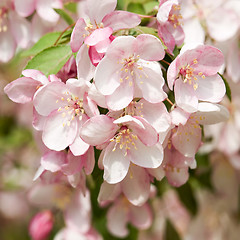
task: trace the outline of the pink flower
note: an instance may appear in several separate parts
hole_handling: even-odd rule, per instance
[[[187,50],[179,55],[171,64],[168,69],[167,76],[168,86],[172,91],[174,85],[175,98],[176,104],[183,109],[188,112],[193,112],[197,110],[198,106],[198,100],[211,102],[215,103],[221,101],[225,93],[225,86],[223,81],[217,73],[220,69],[223,64],[224,60],[223,54],[217,49],[211,46],[203,46],[201,45],[193,49]]]
[[[233,37],[237,33],[239,26],[239,20],[237,14],[237,10],[229,7],[228,5],[231,5],[231,2],[238,4],[238,1],[227,1],[217,0],[213,1],[193,0],[182,0],[181,3],[181,13],[183,17],[183,27],[185,34],[185,43],[193,42],[204,43],[206,37],[210,36],[213,39],[217,41],[225,41]]]
[[[94,80],[97,88],[101,94],[106,95],[106,105],[112,110],[119,110],[125,108],[132,101],[134,97],[142,97],[149,102],[156,103],[163,101],[166,97],[166,93],[162,89],[164,81],[159,63],[155,62],[161,60],[164,56],[164,50],[160,40],[153,36],[148,34],[141,34],[135,38],[131,36],[120,36],[113,40],[107,51],[105,56],[98,65],[96,71]]]
[[[128,202],[129,201],[125,198],[120,196],[113,204],[109,209],[107,215],[107,227],[110,232],[115,236],[120,237],[122,238],[127,236],[128,234],[127,223],[131,223],[136,227],[141,230],[149,228],[151,226],[153,218],[151,210],[148,204],[146,202],[144,205],[140,206],[135,206]]]
[[[52,213],[48,210],[45,211],[41,212],[40,212],[36,215],[32,219],[29,226],[29,233],[31,236],[33,240],[44,240],[47,238],[51,231],[53,227],[53,217]]]
[[[163,156],[162,153],[162,146],[158,142],[158,135],[155,129],[141,117],[134,117],[127,115],[116,120],[104,115],[101,115],[90,118],[83,126],[80,132],[82,139],[90,145],[98,145],[105,144],[106,148],[104,151],[103,161],[104,171],[104,179],[111,184],[117,183],[124,179],[128,172],[130,162],[145,168],[156,168],[161,164]]]
[[[99,201],[100,205],[104,205],[110,201],[114,201],[121,193],[123,193],[130,203],[136,206],[141,206],[148,200],[150,192],[150,180],[148,172],[145,169],[133,164],[131,164],[127,175],[122,181],[116,184],[110,184],[104,181],[102,185],[101,186],[98,198],[98,203]]]
[[[19,16],[16,12],[14,8],[14,6],[10,0],[2,0],[0,4],[0,53],[1,51],[0,58],[0,62],[8,62],[14,55],[17,47],[23,48],[23,49],[28,47],[30,42],[30,22],[24,18]]]
[[[22,104],[30,102],[33,100],[33,97],[37,90],[41,88],[43,86],[55,81],[62,81],[54,75],[49,75],[48,78],[42,73],[40,71],[32,69],[27,69],[22,71],[22,74],[24,77],[19,78],[5,86],[4,91],[8,96],[11,100],[17,103],[22,103]]]
[[[69,146],[72,153],[77,156],[85,153],[89,147],[79,136],[79,130],[84,122],[90,117],[99,114],[96,104],[89,98],[87,93],[88,87],[84,82],[76,79],[69,79],[65,84],[61,82],[53,82],[39,89],[34,99],[34,106],[40,115],[47,117],[45,121],[42,138],[44,143],[49,149],[57,151],[63,150]]]
[[[201,144],[201,135],[202,130],[200,125],[206,125],[215,124],[227,120],[229,116],[228,110],[224,107],[220,105],[216,104],[200,102],[198,106],[198,111],[192,114],[187,113],[182,110],[178,108],[174,109],[171,113],[173,123],[179,127],[177,129],[173,129],[172,142],[173,146],[182,154],[186,157],[194,157],[197,151]]]
[[[181,26],[182,17],[180,13],[181,8],[179,4],[178,0],[161,0],[159,6],[158,15],[157,13],[158,33],[159,37],[161,38],[168,49],[167,50],[169,53],[173,54],[173,52],[175,45],[179,46],[183,44],[184,38],[185,36],[183,30]]]
[[[84,18],[80,18],[77,22],[73,31],[71,38],[71,45],[73,52],[77,52],[80,48],[84,41],[87,45],[91,46],[102,45],[102,43],[108,40],[112,33],[118,30],[127,28],[131,28],[137,26],[141,21],[140,17],[135,14],[123,11],[114,11],[116,6],[117,2],[116,0],[107,0],[103,1],[99,0],[86,0],[82,5],[84,13]]]

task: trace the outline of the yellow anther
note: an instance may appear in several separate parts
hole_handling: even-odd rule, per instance
[[[133,82],[131,80],[129,83],[130,88],[133,84]]]

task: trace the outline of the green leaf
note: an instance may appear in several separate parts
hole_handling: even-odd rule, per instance
[[[25,57],[29,56],[33,56],[45,49],[52,46],[56,41],[60,35],[62,33],[58,32],[51,32],[53,33],[48,33],[42,37],[40,39],[33,47],[28,50],[23,52],[21,55],[21,56]]]
[[[192,188],[188,181],[187,183],[178,188],[176,188],[176,190],[179,196],[181,201],[186,207],[192,215],[196,215],[198,209],[197,202],[192,189]]]
[[[226,89],[226,94],[228,98],[230,101],[231,103],[232,99],[231,94],[231,89],[227,81],[223,75],[219,73],[217,74],[223,79]]]
[[[67,14],[69,13],[67,13],[62,9],[58,9],[54,8],[54,9],[66,22],[67,23],[70,25],[74,24],[74,20]]]
[[[160,4],[156,1],[150,1],[146,3],[143,5],[146,15],[147,14],[149,14],[154,12],[154,8]]]
[[[144,15],[146,14],[144,8],[142,4],[138,3],[130,3],[129,5],[128,3],[127,10],[127,11],[139,14],[143,14]]]
[[[71,12],[73,13],[77,13],[77,3],[73,2],[69,2],[69,3],[64,4],[64,8],[65,8]]]
[[[39,41],[31,48],[21,53],[21,57],[23,57],[34,56],[39,53],[45,49],[50,47],[54,45],[58,38],[60,37],[61,33],[62,32],[50,32],[52,33],[48,33],[39,39]],[[63,35],[58,43],[63,43],[63,41],[69,41],[71,33],[71,31],[66,31]]]
[[[66,45],[62,46],[54,46],[46,49],[39,53],[29,61],[25,69],[35,69],[40,71],[46,75],[47,76],[51,74],[55,74],[59,72],[60,70],[69,59],[72,55],[72,52],[70,46]]]
[[[163,239],[168,240],[181,240],[181,239],[178,233],[170,221],[167,218],[166,225],[165,234],[165,238]]]

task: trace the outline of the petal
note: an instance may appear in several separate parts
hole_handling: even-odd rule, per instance
[[[47,117],[45,116],[43,116],[39,114],[38,113],[35,109],[34,107],[33,110],[33,117],[32,124],[34,128],[38,131],[43,131],[43,130],[45,123]]]
[[[51,112],[59,108],[59,107],[63,107],[66,106],[66,102],[61,100],[61,97],[65,97],[67,96],[63,94],[68,91],[68,90],[65,84],[61,82],[52,82],[38,90],[34,98],[33,103],[38,113],[44,116],[48,116]]]
[[[101,185],[98,197],[98,199],[97,199],[100,204],[105,202],[108,201],[114,201],[121,192],[121,189],[120,184],[110,184],[105,181],[101,184]]]
[[[97,66],[95,74],[95,79],[94,77],[96,87],[102,95],[109,95],[113,93],[119,86],[120,84],[120,80],[121,76],[118,73],[119,70],[120,72],[121,67],[117,62],[117,60],[113,61],[113,60],[106,57],[104,57]]]
[[[180,125],[177,130],[177,131],[172,137],[172,142],[175,148],[182,154],[186,157],[191,157],[195,156],[196,153],[199,147],[200,147],[202,134],[201,133],[201,127],[193,121],[189,120],[184,126]]]
[[[57,151],[63,150],[67,147],[72,144],[76,136],[76,135],[78,128],[78,124],[76,118],[74,118],[71,122],[71,119],[68,115],[69,119],[63,118],[62,114],[63,113],[56,110],[50,114],[46,120],[46,121],[43,132],[42,139],[45,145],[50,149]],[[70,125],[68,126],[67,122],[70,122]]]
[[[12,33],[19,47],[23,48],[27,48],[29,45],[31,37],[31,29],[30,22],[28,21],[24,18],[22,18],[16,14],[11,14],[10,17],[10,21]]]
[[[142,59],[148,61],[158,61],[164,58],[165,52],[162,44],[160,40],[156,37],[152,35],[148,34],[140,34],[142,35],[138,35],[136,39],[137,40],[134,45],[135,49],[136,55],[139,55],[141,60]]]
[[[188,178],[189,178],[188,167],[180,168],[176,168],[172,167],[174,168],[169,168],[166,172],[166,176],[168,180],[168,181],[171,185],[175,187],[179,187],[187,182]]]
[[[133,117],[138,120],[143,124],[144,128],[140,127],[138,126],[140,125],[133,124],[135,125],[131,124],[130,123],[130,127],[133,131],[138,137],[139,139],[144,145],[149,146],[155,145],[158,141],[159,140],[158,137],[157,131],[144,119],[140,117],[136,116],[137,117]]]
[[[215,75],[206,77],[205,79],[199,79],[198,84],[199,82],[198,87],[196,90],[196,96],[197,96],[199,100],[212,102],[217,103],[215,102],[220,102],[224,96],[226,92],[225,84],[224,83],[221,77],[217,74]]]
[[[86,42],[84,43],[90,46],[93,46],[99,43],[100,42],[105,40],[109,38],[113,31],[110,27],[103,27],[105,28],[100,28],[95,30],[87,37],[86,38],[84,42]]]
[[[128,156],[125,156],[123,152],[119,147],[114,150],[113,151],[115,143],[111,142],[107,147],[104,156],[103,160],[104,170],[104,175],[103,177],[105,181],[111,184],[114,184],[119,182],[123,180],[127,174],[130,163]]]
[[[85,38],[88,34],[89,33],[85,30],[86,24],[83,18],[80,18],[76,23],[76,24],[71,35],[71,40],[70,42],[71,48],[73,52],[77,52],[80,48],[83,43],[83,42]]]
[[[85,196],[79,191],[78,191],[75,196],[75,197],[72,202],[68,206],[65,213],[65,217],[64,218],[67,226],[77,231],[82,233],[87,232],[90,228],[91,227],[90,218],[91,207],[90,200],[90,195],[88,191],[87,191]]]
[[[172,110],[170,114],[171,114],[172,122],[173,124],[178,126],[179,124],[184,125],[185,125],[188,119],[189,119],[190,113],[186,112],[180,108],[178,107]]]
[[[81,136],[77,136],[74,141],[69,147],[71,151],[74,154],[72,155],[79,156],[85,154],[86,152],[89,148],[89,144],[85,143],[80,137]]]
[[[10,30],[5,32],[1,32],[0,35],[0,50],[1,54],[0,55],[0,62],[7,62],[14,56],[16,48],[16,43],[14,38]]]
[[[170,126],[171,122],[171,118],[164,104],[162,103],[157,103],[153,104],[148,102],[143,99],[141,99],[136,105],[137,109],[140,109],[138,114],[137,115],[142,117],[150,123],[157,131],[158,132],[163,132],[167,131]]]
[[[24,103],[31,102],[35,93],[36,92],[38,87],[42,85],[42,83],[31,78],[27,77],[21,77],[23,78],[18,78],[18,79],[10,83],[6,86],[5,85],[4,91],[12,101],[19,103]]]
[[[110,58],[113,61],[117,62],[117,61],[121,62],[122,59],[127,58],[135,53],[133,48],[134,44],[137,40],[132,36],[118,36],[113,40],[106,53],[106,56]],[[118,64],[119,66],[122,66],[118,68],[120,68],[123,66]]]
[[[61,167],[62,172],[67,175],[73,175],[81,171],[81,170],[83,166],[83,162],[82,158],[78,156],[79,157],[74,156],[71,152],[68,152],[66,162]]]
[[[185,62],[187,61],[188,65],[189,63],[190,65],[195,57],[197,60],[197,64],[194,64],[194,68],[196,72],[201,72],[207,76],[215,74],[218,72],[224,63],[224,57],[222,52],[218,49],[212,46],[202,45],[201,45],[196,48],[191,50],[186,51],[184,54],[185,56],[181,55],[181,59],[185,58]]]
[[[56,23],[59,19],[60,16],[54,10],[54,8],[60,8],[60,10],[63,6],[62,1],[60,0],[51,0],[53,1],[45,0],[39,0],[37,1],[36,2],[36,10],[39,16],[50,24],[56,24]]]
[[[235,35],[238,30],[239,26],[239,19],[237,15],[234,10],[229,9],[225,9],[222,7],[218,8],[213,10],[206,19],[207,29],[208,27],[208,32],[211,37],[217,41],[225,41],[229,39]],[[228,16],[226,17],[218,17],[220,16]],[[221,33],[224,32],[224,34]]]
[[[180,79],[178,79],[175,83],[175,89],[174,87],[175,93],[175,100],[178,106],[184,110],[188,112],[193,112],[197,111],[198,103],[198,99],[196,96],[196,91],[194,91],[193,86],[188,84],[189,83],[185,83]]]
[[[113,11],[105,16],[102,21],[105,27],[111,27],[113,31],[114,32],[118,30],[125,29],[133,28],[140,24],[141,20],[141,18],[136,14],[124,11]]]
[[[214,104],[205,102],[201,102],[198,106],[198,112],[197,112],[192,115],[201,125],[210,124],[215,124],[220,122],[227,121],[229,117],[229,113],[227,109],[223,106],[218,104]]]
[[[163,150],[161,145],[160,144],[156,144],[153,146],[146,146],[139,140],[135,140],[135,142],[136,150],[135,148],[131,148],[128,152],[128,153],[130,156],[131,162],[139,166],[146,168],[155,168],[159,167],[162,162],[163,158]]]
[[[83,140],[87,143],[94,146],[97,145],[103,144],[105,142],[110,140],[114,135],[118,129],[118,125],[117,127],[113,122],[113,119],[105,115],[98,115],[100,116],[95,116],[86,121],[83,125],[80,131],[80,135]]]
[[[88,14],[92,23],[97,22],[95,23],[99,23],[102,21],[103,17],[109,13],[113,12],[116,7],[117,3],[117,1],[115,0],[106,0],[102,1],[88,0],[87,2],[88,10]]]
[[[66,163],[66,154],[63,152],[50,151],[48,152],[42,156],[41,161],[42,168],[43,166],[45,170],[48,170],[52,172],[56,172],[61,170],[61,166],[65,163]]]
[[[128,234],[127,221],[128,223],[128,209],[124,208],[124,204],[119,201],[118,202],[113,205],[113,206],[109,208],[107,215],[107,227],[110,233],[114,235],[115,236],[120,237],[122,238],[127,236]]]
[[[169,67],[168,66],[167,74],[168,88],[169,86],[170,90],[173,90],[173,86],[177,77],[177,76],[179,72],[178,66],[177,63],[179,57],[178,57],[172,62],[171,63]]]
[[[41,72],[37,70],[33,69],[26,69],[22,71],[22,74],[23,76],[31,78],[42,83],[42,85],[48,84],[49,82],[48,78]]]
[[[139,229],[145,229],[149,228],[152,224],[153,220],[153,215],[151,210],[148,204],[144,204],[144,205],[140,207],[134,206],[132,205],[130,208],[130,222]]]
[[[88,50],[87,46],[83,44],[80,48],[76,58],[77,71],[78,75],[78,79],[82,79],[85,81],[89,81],[93,78],[95,71],[96,68],[95,67],[91,62],[88,54]]]
[[[138,206],[142,206],[148,199],[149,198],[150,186],[150,181],[149,176],[146,170],[140,167],[131,164],[127,175],[121,183],[122,185],[122,190],[125,195],[130,202],[134,205]]]
[[[86,112],[87,116],[92,117],[100,114],[99,110],[96,103],[87,95],[87,94],[86,92],[83,99],[84,111]]]
[[[106,96],[106,103],[109,109],[116,111],[120,110],[128,106],[133,99],[134,90],[134,86],[131,84],[128,83],[132,82],[131,79],[129,80],[123,81],[117,89],[110,95]]]
[[[18,0],[14,0],[15,11],[22,17],[27,17],[29,16],[34,12],[35,8],[35,0],[24,0],[26,1]]]
[[[142,60],[138,60],[140,68],[142,67],[142,69],[135,69],[135,79],[138,86],[142,93],[144,99],[152,103],[157,103],[163,101],[167,96],[165,92],[164,92],[162,88],[164,84],[164,80],[162,76],[162,72],[159,63],[155,62],[149,62]]]

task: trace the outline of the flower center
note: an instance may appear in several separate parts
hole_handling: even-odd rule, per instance
[[[66,103],[65,107],[59,107],[57,111],[62,112],[62,117],[68,119],[66,123],[64,121],[63,126],[68,125],[66,126],[70,126],[71,122],[77,117],[81,122],[84,112],[83,105],[83,100],[81,100],[76,96],[73,95],[68,92],[65,92],[64,95],[66,95],[66,99],[65,97],[62,97],[55,102],[57,103],[60,101]]]
[[[168,19],[173,25],[174,27],[175,28],[180,25],[181,25],[180,21],[182,18],[182,14],[181,16],[180,11],[181,7],[178,5],[174,4],[170,12]]]
[[[204,80],[205,78],[205,74],[204,76],[202,72],[196,73],[196,72],[193,66],[194,65],[198,63],[197,59],[194,59],[192,64],[188,64],[185,66],[181,67],[179,73],[182,77],[184,83],[188,83],[188,84],[193,86],[193,87],[195,91],[198,87],[198,82],[197,84],[198,77],[197,79],[196,75],[201,76]]]
[[[85,29],[88,33],[89,34],[83,34],[83,37],[86,37],[93,33],[96,29],[103,28],[104,28],[104,24],[102,22],[98,24],[97,25],[96,20],[94,24],[90,23],[92,22],[87,23]]]
[[[124,149],[125,151],[124,156],[128,155],[127,154],[127,151],[131,149],[131,147],[132,147],[137,150],[137,148],[135,144],[135,140],[136,140],[139,138],[131,132],[130,129],[125,126],[123,126],[117,134],[111,139],[110,140],[111,142],[115,142],[115,145],[112,151],[115,151],[118,146],[121,150]]]

